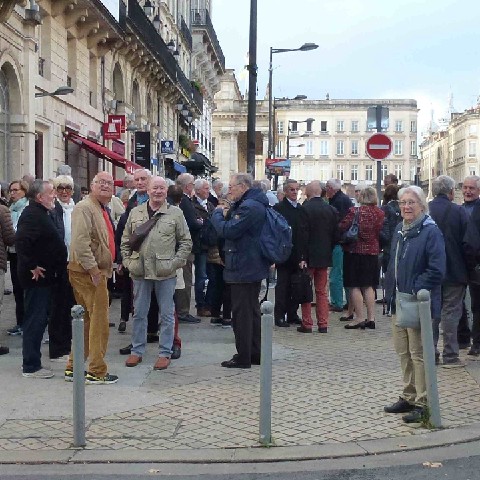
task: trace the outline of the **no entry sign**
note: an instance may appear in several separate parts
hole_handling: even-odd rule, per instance
[[[381,160],[386,158],[391,153],[392,149],[392,141],[386,134],[378,133],[373,135],[367,140],[366,145],[366,152],[369,156],[371,158],[375,160]]]

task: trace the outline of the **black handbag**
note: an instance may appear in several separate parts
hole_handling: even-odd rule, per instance
[[[132,251],[139,251],[143,242],[146,238],[157,222],[161,214],[156,214],[151,218],[144,223],[138,226],[135,230],[131,235],[129,239],[129,245]]]
[[[339,243],[345,245],[351,244],[357,242],[358,240],[359,227],[358,224],[359,211],[359,207],[355,207],[355,213],[354,218],[350,227],[347,231],[342,234],[341,238]]]
[[[307,269],[305,268],[296,273],[292,274],[291,279],[291,288],[292,302],[295,304],[311,303],[313,301],[312,280],[309,274]]]

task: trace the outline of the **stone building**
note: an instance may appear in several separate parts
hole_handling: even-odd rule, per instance
[[[214,77],[223,73],[224,65],[213,55],[202,55],[200,49],[210,50],[212,25],[198,20],[195,26],[196,31],[210,30],[193,45],[191,21],[197,10],[208,11],[211,2],[201,2],[190,0],[153,1],[145,0],[0,0],[0,179],[9,180],[30,172],[41,178],[53,177],[59,163],[66,163],[72,166],[74,176],[80,184],[87,185],[99,169],[109,169],[119,178],[123,178],[125,168],[136,168],[131,162],[140,163],[162,173],[165,159],[175,168],[181,160],[188,160],[195,147],[193,140],[197,130],[206,137],[216,85]],[[109,115],[125,116],[125,124],[119,140],[107,140],[103,134],[103,126]],[[175,149],[168,155],[162,155],[160,150],[161,140],[172,140]],[[212,142],[208,140],[204,152],[210,152]],[[217,54],[222,51],[217,43]],[[185,139],[180,149],[179,141]]]
[[[420,146],[421,171],[422,187],[431,194],[431,180],[439,175],[448,175],[455,179],[457,183],[461,184],[466,176],[473,175],[479,175],[480,171],[479,161],[480,157],[479,151],[480,119],[480,104],[475,108],[469,109],[462,113],[453,113],[448,124],[444,130],[430,133],[423,141]]]
[[[376,164],[365,154],[365,142],[374,132],[367,128],[367,108],[380,104],[389,107],[389,128],[385,133],[392,139],[393,153],[382,163],[382,178],[388,173],[394,173],[402,182],[413,183],[417,172],[417,104],[415,100],[391,99],[352,100],[328,99],[322,100],[294,99],[274,99],[274,130],[275,158],[291,158],[290,176],[302,182],[307,182],[315,179],[324,180],[334,177],[339,178],[345,184],[376,183]],[[246,101],[240,94],[233,72],[227,71],[220,91],[215,97],[217,108],[214,114],[215,161],[223,177],[246,166],[242,140],[246,127]],[[257,102],[256,130],[257,135],[256,177],[263,177],[267,155],[268,133],[268,100]]]

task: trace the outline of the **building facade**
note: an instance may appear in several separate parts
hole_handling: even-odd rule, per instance
[[[370,100],[305,100],[275,99],[273,124],[274,132],[275,158],[291,158],[290,177],[303,182],[314,180],[327,180],[333,177],[340,179],[345,185],[362,183],[371,184],[376,182],[376,163],[365,154],[365,142],[375,131],[367,129],[367,108],[380,104],[389,107],[389,128],[385,133],[391,138],[393,145],[392,153],[382,164],[382,178],[389,173],[394,173],[404,183],[414,183],[417,173],[417,104],[415,100],[374,99]],[[233,73],[228,70],[222,81],[221,91],[215,97],[217,108],[214,114],[215,163],[219,168],[219,174],[225,177],[236,171],[242,171],[246,166],[246,158],[243,154],[242,141],[246,128],[247,101],[241,95]],[[256,128],[257,132],[256,178],[265,177],[265,161],[267,157],[268,139],[268,99],[257,102]]]
[[[196,148],[192,136],[194,122],[207,123],[201,119],[212,110],[205,109],[203,90],[192,79],[223,73],[211,57],[196,63],[192,35],[193,0],[148,1],[126,0],[52,0],[16,1],[0,0],[0,180],[10,180],[31,172],[39,178],[52,178],[60,162],[71,165],[75,179],[82,185],[87,185],[99,169],[111,170],[114,175],[123,178],[125,168],[135,168],[131,163],[143,159],[143,165],[163,174],[164,160],[173,164],[189,158]],[[125,120],[119,140],[109,140],[105,137],[103,127],[110,115],[124,116]],[[161,154],[161,140],[171,141],[174,147],[169,154]],[[74,90],[67,95],[55,94],[60,86]]]

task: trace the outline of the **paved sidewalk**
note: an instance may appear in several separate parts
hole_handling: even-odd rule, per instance
[[[275,448],[258,448],[259,369],[256,365],[250,370],[230,370],[220,367],[220,362],[231,357],[234,347],[232,330],[209,325],[209,318],[196,325],[181,324],[182,356],[165,371],[152,371],[157,347],[151,343],[141,365],[135,368],[126,368],[117,350],[130,342],[131,324],[127,324],[127,334],[120,334],[112,327],[108,356],[109,370],[121,378],[116,385],[86,386],[87,442],[85,449],[72,449],[72,384],[63,380],[64,365],[49,362],[47,345],[43,346],[45,364],[54,370],[55,378],[48,380],[25,379],[21,375],[21,337],[7,337],[5,331],[13,322],[13,295],[6,296],[1,322],[0,343],[9,345],[12,353],[1,357],[0,462],[177,461],[187,462],[260,461],[364,455],[462,442],[480,438],[480,362],[468,362],[466,368],[449,369],[437,368],[442,418],[446,430],[434,432],[405,425],[399,415],[386,415],[383,406],[396,400],[401,390],[399,362],[393,350],[390,327],[391,319],[382,316],[379,307],[376,330],[345,330],[338,314],[331,314],[329,334],[299,334],[294,327],[287,329],[274,328],[274,345],[272,427]],[[114,300],[111,310],[111,320],[118,322],[120,301]]]

